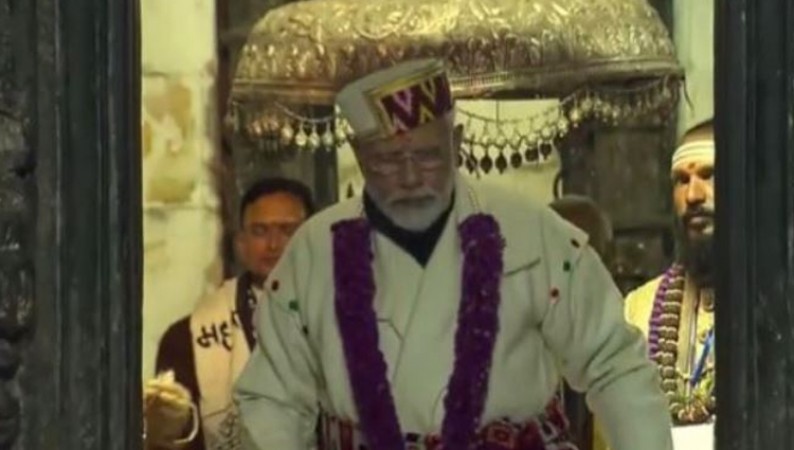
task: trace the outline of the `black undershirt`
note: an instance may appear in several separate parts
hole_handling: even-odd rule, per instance
[[[363,196],[364,210],[369,221],[376,230],[384,235],[413,257],[422,267],[426,266],[443,231],[454,204],[454,193],[450,202],[450,206],[426,230],[417,232],[404,229],[393,223],[375,204],[365,192]]]

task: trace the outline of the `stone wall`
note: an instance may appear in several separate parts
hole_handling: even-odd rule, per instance
[[[712,117],[714,113],[714,0],[675,0],[673,4],[675,26],[673,35],[677,51],[678,58],[685,70],[687,80],[686,85],[688,99],[684,99],[680,104],[678,130],[681,134],[690,128]]]
[[[217,68],[217,38],[215,28],[215,2],[196,0],[141,0],[142,48],[142,116],[144,237],[143,375],[152,375],[157,345],[162,334],[171,323],[189,313],[198,299],[220,281],[222,265],[219,249],[220,227],[217,197],[211,170],[218,145],[219,135],[215,89]]]

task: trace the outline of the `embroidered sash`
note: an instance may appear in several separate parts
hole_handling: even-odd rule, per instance
[[[195,362],[195,367],[201,398],[197,400],[201,416],[201,424],[204,437],[206,450],[234,450],[241,449],[238,414],[232,398],[233,384],[247,362],[250,355],[250,348],[246,331],[250,327],[240,323],[240,317],[237,312],[239,303],[238,295],[248,296],[250,285],[246,276],[226,281],[216,292],[202,301],[191,316],[190,323]]]

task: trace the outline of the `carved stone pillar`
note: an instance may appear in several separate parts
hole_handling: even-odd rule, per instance
[[[141,284],[141,217],[139,133],[139,68],[137,48],[137,9],[135,0],[115,0],[110,2],[39,0],[0,0],[0,449],[51,450],[132,450],[140,447],[141,427],[140,348]]]
[[[673,217],[669,171],[670,167],[669,159],[674,143],[672,128],[661,126],[634,126],[630,124],[616,128],[584,128],[561,154],[564,159],[563,184],[565,193],[573,193],[587,196],[595,200],[611,219],[614,233],[612,259],[608,262],[610,271],[622,292],[626,293],[663,272],[672,260],[674,246],[672,233]]]
[[[0,1],[0,449],[11,449],[17,440],[21,423],[21,407],[17,374],[33,324],[34,290],[33,226],[35,218],[35,182],[32,176],[33,150],[26,126],[28,99],[23,95],[18,77],[21,72],[22,43],[15,34],[14,20],[19,18],[18,12],[11,9],[11,4],[7,1]]]

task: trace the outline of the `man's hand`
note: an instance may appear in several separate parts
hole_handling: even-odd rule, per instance
[[[192,400],[189,391],[183,386],[175,381],[173,371],[168,371],[147,382],[144,387],[144,415],[146,435],[146,448],[180,448],[175,442],[183,438],[190,433],[189,426],[191,421],[192,407]]]

